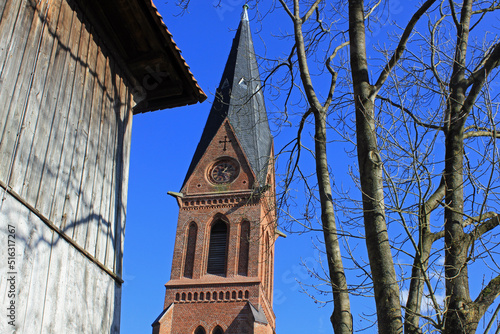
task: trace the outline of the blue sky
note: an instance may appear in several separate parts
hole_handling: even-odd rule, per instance
[[[165,283],[169,280],[178,212],[175,199],[167,195],[167,191],[179,191],[207,118],[215,91],[219,83],[241,13],[243,0],[216,0],[220,7],[213,7],[213,1],[192,1],[188,13],[180,16],[174,0],[167,3],[156,0],[156,5],[198,82],[208,96],[207,101],[197,105],[149,113],[135,116],[133,122],[127,222],[125,238],[121,330],[122,334],[151,333],[151,324],[163,308]],[[300,234],[289,234],[286,239],[279,238],[276,244],[275,265],[274,309],[276,316],[278,333],[333,333],[330,322],[332,305],[318,303],[302,292],[298,281],[313,282],[303,264],[321,272],[321,266],[317,259],[322,257],[312,244],[321,235],[310,233]],[[273,13],[272,19],[267,19],[260,23],[255,20],[255,12],[249,11],[250,23],[254,36],[254,44],[258,55],[274,56],[288,51],[290,46],[272,36],[291,28],[289,20],[279,10]],[[328,148],[335,185],[350,184],[349,165],[355,166],[355,162],[345,150],[346,146],[333,142]],[[351,297],[356,330],[370,325],[366,318],[375,313],[374,301]],[[414,11],[413,6],[396,0],[391,0],[386,21],[404,18]],[[295,133],[294,129],[278,129],[271,123],[275,136],[275,151],[279,151]],[[273,103],[267,95],[267,107],[271,120],[283,105]],[[384,35],[386,27],[373,27],[373,36]],[[354,248],[358,241],[350,239],[349,244]],[[364,254],[357,259],[361,262],[367,260]]]

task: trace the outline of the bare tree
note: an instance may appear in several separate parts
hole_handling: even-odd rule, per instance
[[[348,1],[348,17],[342,17],[342,3],[279,1],[293,23],[294,46],[287,62],[291,73],[296,66],[301,80],[300,85],[308,107],[299,125],[296,150],[300,150],[301,131],[309,114],[313,114],[317,188],[308,187],[317,192],[321,206],[321,218],[334,303],[332,323],[336,333],[352,330],[352,323],[342,318],[343,313],[350,316],[348,298],[339,292],[340,284],[334,273],[342,273],[342,285],[346,281],[342,259],[333,257],[332,252],[340,254],[339,235],[334,219],[334,207],[328,172],[329,161],[326,156],[327,117],[339,111],[335,108],[348,108],[353,105],[355,121],[355,139],[366,246],[377,312],[377,322],[380,333],[395,333],[404,332],[419,333],[429,326],[444,333],[473,333],[487,309],[500,294],[498,266],[494,265],[491,278],[473,302],[470,296],[468,266],[479,258],[494,260],[492,251],[498,244],[492,241],[487,247],[481,236],[493,230],[498,224],[497,211],[496,183],[498,179],[496,137],[498,102],[490,95],[499,93],[486,85],[499,72],[494,72],[500,61],[498,35],[484,29],[474,37],[481,40],[469,46],[470,29],[479,27],[486,16],[500,7],[499,1],[456,4],[450,1],[426,1],[419,5],[393,41],[394,50],[366,43],[367,25],[381,18],[386,4],[381,1],[366,4],[358,0]],[[436,287],[431,284],[429,261],[436,268],[435,251],[436,246],[444,253],[444,278],[446,292],[443,304],[438,301]],[[349,47],[350,91],[334,96],[339,70],[344,64],[342,60],[335,62],[335,57],[348,43]],[[411,275],[397,277],[393,258],[401,253],[412,254]],[[407,236],[403,241],[390,240],[387,222],[397,222]],[[404,321],[401,312],[399,285],[408,288]],[[491,173],[478,175],[474,173],[479,165],[471,166],[474,158],[481,164],[488,163]],[[329,87],[314,86],[312,78],[316,75],[329,76]],[[324,73],[311,73],[309,63],[324,60]],[[383,57],[374,61],[370,69],[366,47],[372,47],[369,53],[379,52]],[[423,297],[431,301],[433,312],[421,313]],[[295,153],[288,177],[293,179],[298,157]],[[465,152],[468,141],[475,147],[472,153]],[[482,255],[477,255],[476,243],[482,243]],[[457,37],[453,49],[449,40],[452,34]],[[341,25],[344,18],[346,30],[330,28]],[[318,97],[323,91],[326,98],[322,105]],[[440,140],[444,141],[444,149],[440,149],[435,143]],[[471,193],[465,206],[464,193]],[[319,55],[324,45],[327,54]],[[440,214],[443,223],[438,224]]]
[[[363,1],[280,0],[265,8],[263,2],[250,3],[256,8],[266,12],[263,21],[281,10],[288,16],[288,26],[280,27],[290,42],[288,51],[282,58],[268,59],[269,71],[265,85],[273,95],[279,92],[276,103],[283,103],[281,121],[295,128],[294,139],[280,151],[278,161],[286,160],[280,200],[282,214],[303,228],[321,232],[326,264],[324,275],[314,271],[316,278],[329,282],[334,306],[331,322],[335,333],[350,333],[354,331],[350,297],[357,295],[373,296],[377,312],[377,326],[380,333],[419,333],[436,331],[443,333],[475,333],[479,324],[500,294],[500,266],[497,262],[500,188],[500,151],[497,146],[500,103],[499,71],[500,59],[498,0],[456,2],[449,0],[430,0],[406,4],[397,16],[390,16],[394,2],[381,0]],[[330,134],[358,159],[351,173],[356,189],[346,191],[332,186],[331,170],[339,161],[327,155]],[[367,263],[360,261],[347,240],[354,237],[364,240]],[[305,190],[304,203],[298,213],[289,202],[294,200],[290,190],[302,186]],[[309,171],[303,161],[313,158],[315,171]],[[306,145],[309,128],[313,134],[311,149]],[[318,226],[314,226],[316,202],[319,206]],[[499,312],[495,312],[485,327],[490,328]],[[360,273],[367,278],[361,282],[356,278]],[[357,226],[364,228],[358,235]],[[181,1],[185,7],[189,1]]]

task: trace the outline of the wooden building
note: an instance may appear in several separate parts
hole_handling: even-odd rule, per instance
[[[132,114],[202,102],[207,97],[197,84],[151,0],[1,0],[0,5],[0,243],[0,286],[2,314],[0,333],[119,333],[123,241],[125,224]]]

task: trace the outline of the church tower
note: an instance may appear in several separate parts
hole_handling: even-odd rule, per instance
[[[166,285],[164,309],[153,324],[153,334],[275,334],[275,317],[272,306],[273,294],[274,243],[279,233],[276,229],[275,182],[273,154],[273,142],[269,127],[249,24],[246,4],[207,122],[179,193],[170,193],[178,200],[179,212],[171,275]]]

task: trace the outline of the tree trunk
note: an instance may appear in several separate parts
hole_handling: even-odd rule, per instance
[[[349,29],[351,70],[353,82],[356,118],[357,147],[363,203],[364,221],[367,247],[374,288],[378,322],[379,333],[402,333],[403,329],[399,291],[395,270],[388,237],[385,215],[382,169],[382,162],[378,151],[374,117],[374,102],[370,95],[372,89],[369,80],[366,57],[364,15],[364,5],[362,0],[350,0],[349,5]]]
[[[445,194],[445,186],[444,179],[442,179],[439,186],[426,202],[422,203],[419,210],[419,242],[415,254],[410,284],[406,306],[404,328],[406,334],[421,334],[422,332],[419,324],[420,320],[422,298],[426,281],[425,273],[427,272],[430,253],[433,243],[441,236],[432,233],[430,226],[431,212],[439,206]],[[441,323],[440,317],[438,315],[438,323]],[[429,288],[432,295],[432,288]]]
[[[472,303],[469,291],[467,261],[468,243],[463,229],[464,195],[463,183],[464,125],[468,115],[468,110],[463,110],[464,102],[466,98],[465,70],[472,5],[472,0],[465,0],[460,15],[460,21],[457,27],[457,38],[452,75],[450,79],[450,95],[447,106],[447,131],[445,143],[445,171],[444,175],[446,187],[445,204],[445,271],[447,300],[444,327],[444,334],[472,333],[476,331],[470,327],[470,319],[473,312],[469,313],[468,306]]]
[[[302,32],[302,21],[299,16],[299,11],[297,1],[294,6],[294,28],[298,59],[302,83],[311,109],[315,118],[315,142],[316,168],[321,206],[321,218],[324,236],[326,252],[334,302],[334,309],[331,318],[332,324],[335,334],[351,334],[353,330],[349,296],[342,260],[335,219],[332,198],[330,175],[329,176],[326,148],[326,112],[319,101],[313,87],[307,62],[304,39]]]
[[[334,300],[334,309],[331,319],[335,334],[353,332],[348,289],[341,256],[333,207],[331,187],[326,150],[326,117],[325,113],[315,112],[315,141],[316,167],[321,207],[321,218],[328,262],[329,272]]]
[[[445,333],[453,334],[466,333],[473,333],[469,320],[473,312],[469,312],[468,305],[472,302],[469,293],[467,260],[468,244],[467,236],[464,232],[462,223],[463,219],[463,128],[461,120],[451,126],[446,141],[445,166],[446,195],[445,200],[446,205],[445,210],[445,268],[447,305],[447,311],[445,317]],[[451,115],[453,120],[456,116],[456,112],[452,110]]]
[[[429,256],[434,238],[432,234],[427,231],[422,231],[419,244],[418,243],[419,254],[416,254],[414,260],[407,302],[406,307],[404,328],[406,334],[421,334],[422,332],[419,325],[420,317],[421,303],[424,289],[425,281],[424,273],[427,269]]]

